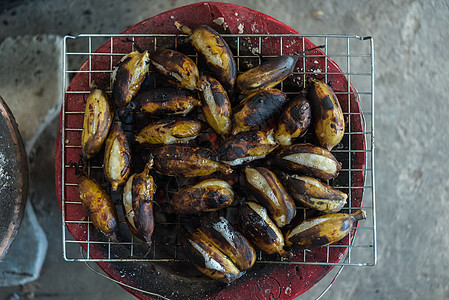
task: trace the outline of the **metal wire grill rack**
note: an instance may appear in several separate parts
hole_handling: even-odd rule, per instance
[[[376,264],[376,226],[375,203],[374,158],[374,48],[373,38],[350,35],[268,35],[222,34],[233,50],[239,72],[258,64],[262,59],[306,50],[308,41],[316,45],[324,45],[323,49],[303,53],[290,80],[291,84],[286,81],[278,86],[290,97],[298,93],[308,77],[315,77],[332,84],[342,106],[347,125],[343,142],[332,151],[343,164],[339,177],[331,183],[348,194],[348,202],[342,212],[353,212],[363,206],[368,218],[356,224],[355,229],[350,235],[338,243],[317,249],[295,252],[295,260],[285,260],[275,255],[267,256],[259,251],[258,262],[265,263],[371,266]],[[64,99],[62,109],[62,187],[62,216],[63,256],[68,261],[137,261],[173,262],[185,260],[179,242],[179,233],[184,221],[182,217],[168,218],[162,214],[156,216],[156,231],[163,229],[176,233],[169,238],[161,239],[156,235],[150,250],[129,232],[120,205],[120,193],[110,193],[118,208],[120,223],[118,232],[123,232],[118,241],[112,241],[97,232],[85,214],[77,194],[77,181],[69,161],[77,161],[81,152],[80,141],[85,102],[92,81],[108,89],[110,73],[120,58],[135,49],[135,45],[151,50],[164,47],[177,49],[183,46],[183,35],[165,34],[136,34],[132,35],[85,34],[64,37],[63,58],[63,83]],[[102,176],[102,159],[94,159],[85,166],[89,176],[100,178],[106,190],[112,191]],[[311,210],[298,206],[297,215],[308,216]],[[198,62],[194,50],[182,49]],[[77,88],[71,86],[74,81]]]

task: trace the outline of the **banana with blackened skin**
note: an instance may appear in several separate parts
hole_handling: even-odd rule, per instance
[[[299,57],[298,55],[284,55],[268,59],[257,66],[242,73],[237,76],[236,83],[237,90],[243,94],[248,95],[263,90],[271,89],[284,80],[293,73],[297,61]]]
[[[273,137],[273,132],[271,129],[268,133],[263,131],[249,131],[243,132],[231,137],[223,142],[218,150],[219,159],[223,162],[232,166],[236,166],[248,162],[263,158],[274,150],[278,146]]]
[[[260,167],[250,168],[252,167],[245,167],[245,183],[261,205],[267,209],[272,219],[276,224],[280,228],[290,223],[296,214],[296,209],[294,201],[287,192],[281,182],[275,174],[266,168]]]
[[[126,182],[130,174],[131,168],[131,149],[126,135],[121,127],[121,123],[115,120],[115,124],[108,137],[105,144],[104,167],[104,172],[106,177],[111,184],[114,191],[115,191]]]
[[[284,245],[284,238],[281,232],[274,222],[270,218],[266,209],[262,206],[254,202],[249,201],[242,204],[239,210],[239,223],[243,233],[253,245],[268,254],[278,253],[282,256],[286,256],[289,254],[283,249]]]
[[[232,173],[232,169],[228,167],[224,164],[218,161],[217,156],[215,152],[206,148],[200,147],[192,147],[180,145],[165,145],[153,150],[151,153],[154,157],[154,169],[160,173],[170,176],[182,176],[186,177],[205,176],[218,171],[227,174]]]
[[[100,89],[94,87],[91,91],[87,99],[84,116],[81,140],[81,147],[83,156],[88,159],[94,156],[101,150],[109,132],[114,116],[114,111],[111,103],[105,92]]]
[[[339,102],[334,92],[330,86],[323,82],[316,80],[312,80],[308,90],[308,98],[310,102],[313,115],[313,121],[316,135],[321,146],[326,147],[329,151],[342,141],[345,130],[345,123],[343,113]]]
[[[157,121],[151,123],[145,127],[135,136],[135,140],[140,143],[157,144],[165,144],[184,143],[196,138],[203,128],[202,122],[196,119],[179,118],[181,119],[164,119]]]
[[[150,60],[148,51],[141,52],[135,51],[124,56],[115,67],[111,75],[112,97],[115,103],[119,107],[123,107],[130,102],[140,89],[142,83],[149,70],[149,62]]]
[[[153,178],[149,173],[154,162],[151,159],[146,165],[142,173],[133,174],[129,178],[124,187],[123,196],[123,205],[125,216],[128,226],[133,233],[135,235],[144,241],[149,245],[151,245],[151,239],[154,229],[154,218],[153,207],[154,195],[157,188]]]
[[[305,220],[295,227],[286,233],[285,237],[286,245],[295,248],[313,248],[328,245],[336,242],[344,238],[353,228],[353,223],[358,220],[366,219],[366,214],[364,210],[359,210],[352,214],[339,213],[333,214],[326,214],[322,216]]]
[[[271,119],[280,115],[287,101],[287,97],[282,91],[275,89],[271,89],[269,90],[263,90],[246,97],[238,107],[234,110],[234,125],[232,133],[234,135],[240,132],[246,131],[257,128]]]
[[[306,143],[296,144],[284,148],[271,159],[270,163],[275,166],[278,166],[289,172],[313,176],[325,180],[329,180],[337,176],[341,168],[341,163],[337,161],[337,160],[331,152],[324,148]]]
[[[345,204],[348,196],[343,192],[314,178],[308,176],[290,175],[286,175],[284,181],[288,191],[293,199],[306,206],[325,213],[334,213],[340,211]]]
[[[189,233],[188,233],[182,238],[181,242],[183,249],[183,251],[189,260],[195,265],[197,269],[210,278],[221,281],[226,283],[230,283],[241,277],[243,274],[228,256],[227,256],[216,247],[198,231],[194,231]]]
[[[161,87],[163,88],[158,88],[142,91],[137,95],[133,101],[133,103],[138,111],[149,114],[160,115],[172,114],[177,115],[185,115],[192,111],[196,106],[200,106],[201,102],[192,92],[185,90],[174,88],[175,87],[169,88]]]
[[[305,93],[300,93],[299,95],[289,102],[279,119],[278,125],[275,134],[275,138],[278,143],[284,146],[292,145],[292,139],[299,137],[305,133],[310,125],[312,119],[312,115],[310,105],[307,99]]]
[[[176,87],[191,90],[199,90],[199,71],[194,61],[186,55],[177,51],[169,49],[160,49],[150,53],[151,62],[159,73],[163,75],[168,81]]]
[[[235,194],[230,184],[226,181],[218,179],[207,179],[193,186],[183,188],[174,194],[170,201],[170,207],[172,211],[181,214],[194,214],[202,212],[206,212],[215,211],[231,205],[235,198]]]
[[[202,106],[201,105],[202,112],[207,122],[214,130],[214,131],[223,136],[228,135],[232,128],[232,122],[231,118],[232,114],[231,103],[227,93],[219,81],[212,77],[204,74],[200,79],[202,88],[201,94]]]

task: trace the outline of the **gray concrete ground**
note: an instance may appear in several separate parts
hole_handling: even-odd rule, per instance
[[[449,148],[446,89],[449,76],[446,47],[449,36],[449,5],[447,1],[419,1],[403,0],[381,1],[299,1],[248,0],[244,1],[228,1],[268,14],[303,33],[344,33],[374,36],[376,64],[375,83],[376,168],[378,260],[376,267],[346,267],[323,299],[449,299],[449,236],[444,229],[448,226],[449,192],[447,149]],[[59,60],[61,36],[79,33],[119,33],[135,23],[169,9],[196,1],[125,1],[111,0],[105,4],[100,1],[87,1],[25,0],[0,3],[0,93],[10,106],[16,118],[26,143],[34,145],[29,151],[31,163],[31,201],[49,242],[47,257],[39,279],[24,286],[0,288],[0,299],[133,299],[130,295],[115,284],[90,271],[81,263],[64,262],[62,257],[60,215],[54,191],[54,145],[57,128],[55,109],[61,101],[60,92]],[[315,298],[324,287],[321,285],[300,299]]]

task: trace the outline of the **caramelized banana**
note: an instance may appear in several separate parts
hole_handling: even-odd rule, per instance
[[[131,152],[127,137],[123,130],[122,130],[120,122],[115,121],[115,124],[108,137],[105,145],[104,168],[105,175],[111,184],[114,191],[118,190],[118,187],[124,184],[127,180],[131,170]]]
[[[249,96],[244,99],[242,104],[237,107],[234,113],[234,125],[232,133],[234,135],[240,132],[247,131],[255,128],[268,121],[276,116],[280,115],[287,101],[287,97],[282,91],[275,89],[263,90]]]
[[[241,271],[245,271],[251,268],[254,264],[256,260],[256,253],[253,247],[245,237],[237,230],[234,227],[228,220],[223,217],[215,218],[217,217],[206,217],[201,220],[201,226],[196,230],[199,232],[209,241],[222,252],[229,257],[232,261]]]
[[[238,75],[236,81],[236,87],[241,93],[247,95],[263,90],[267,90],[274,87],[292,74],[297,61],[299,57],[298,55],[284,55],[271,58],[263,62],[258,66]]]
[[[208,240],[198,232],[194,231],[186,234],[182,240],[182,244],[183,250],[188,259],[195,265],[197,269],[210,278],[224,282],[229,283],[234,281],[243,275],[243,274],[227,256],[218,249]]]
[[[175,26],[182,32],[188,35],[192,45],[196,50],[201,59],[205,61],[208,68],[227,90],[231,90],[234,86],[236,75],[236,64],[232,53],[226,41],[212,28],[206,25],[201,25],[193,29],[193,30],[178,22],[175,22]]]
[[[279,229],[269,217],[266,209],[262,206],[254,202],[246,202],[240,206],[239,213],[239,223],[245,236],[258,248],[268,254],[278,253],[282,256],[287,256],[287,252],[283,249],[284,245],[284,237]]]
[[[313,79],[309,88],[308,95],[310,101],[313,114],[313,120],[316,134],[321,146],[326,148],[330,151],[342,140],[345,130],[345,123],[343,113],[338,100],[332,88],[325,83]]]
[[[113,119],[114,113],[112,105],[105,92],[97,88],[93,88],[88,97],[86,103],[81,140],[81,147],[83,155],[86,159],[89,159],[97,154],[101,150],[109,132]]]
[[[234,200],[235,196],[234,192],[231,186],[227,181],[216,179],[207,179],[193,186],[183,188],[173,195],[170,201],[170,208],[175,212],[181,214],[194,214],[202,212],[206,212],[215,211],[231,205]]]
[[[153,199],[157,188],[152,177],[149,173],[154,162],[151,159],[146,165],[142,173],[133,174],[129,178],[124,188],[123,197],[123,206],[125,213],[125,218],[129,227],[133,233],[135,235],[144,241],[149,245],[151,245],[151,239],[154,229]]]
[[[158,88],[142,91],[135,97],[134,101],[137,110],[146,113],[157,115],[176,114],[186,115],[196,107],[201,105],[201,101],[194,96],[194,94],[188,91],[175,88]]]
[[[271,129],[268,133],[263,131],[250,131],[242,132],[226,140],[220,147],[218,151],[218,154],[221,161],[232,166],[240,165],[247,162],[263,158],[271,152],[278,146],[273,137],[273,132]]]
[[[176,87],[191,90],[195,90],[199,89],[199,71],[194,61],[186,55],[177,51],[169,49],[158,49],[150,55],[151,63],[155,66],[156,70],[160,73],[172,84]]]
[[[258,201],[260,203],[267,209],[271,217],[278,227],[280,228],[290,223],[296,214],[296,209],[294,201],[287,192],[282,184],[275,174],[266,168],[262,167],[250,168],[252,167],[245,167],[245,178],[246,184]]]
[[[271,164],[278,166],[289,172],[298,173],[315,177],[325,180],[329,180],[337,176],[341,167],[341,163],[334,157],[332,153],[324,148],[306,143],[301,144],[295,144],[284,148],[271,160]]]
[[[328,214],[318,217],[305,220],[293,229],[287,232],[286,237],[286,245],[295,248],[313,248],[328,245],[336,242],[344,238],[352,230],[354,221],[366,219],[366,214],[364,210],[359,210],[352,214],[337,213],[335,214]]]
[[[123,107],[132,100],[139,90],[144,79],[149,70],[149,60],[150,62],[148,51],[142,53],[135,51],[124,56],[115,67],[111,76],[112,96],[116,105],[119,107]]]
[[[227,93],[219,81],[210,76],[204,75],[201,78],[201,83],[202,89],[201,93],[202,105],[202,112],[207,122],[214,130],[214,131],[223,136],[229,134],[232,128],[232,123],[231,118],[232,114],[231,103],[227,94]]]
[[[193,147],[178,145],[164,145],[151,152],[154,157],[154,163],[155,161],[154,169],[165,175],[191,177],[209,175],[217,171],[227,174],[232,173],[232,169],[217,160],[217,156],[213,151],[206,148],[198,147]]]
[[[334,213],[340,211],[346,202],[347,194],[314,178],[306,176],[290,175],[285,176],[285,184],[292,198],[302,204],[319,211],[327,213]]]
[[[196,138],[202,129],[202,124],[199,120],[182,118],[183,119],[165,119],[151,123],[145,127],[135,136],[135,140],[140,143],[157,144],[165,144],[184,143]]]
[[[312,117],[310,105],[306,98],[306,93],[301,93],[291,101],[289,103],[280,117],[278,125],[275,134],[275,138],[278,143],[284,146],[291,145],[292,143],[292,139],[299,137],[305,133],[310,125]]]

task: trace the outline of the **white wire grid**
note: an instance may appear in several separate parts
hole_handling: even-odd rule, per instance
[[[260,62],[262,58],[253,54],[261,53],[265,58],[278,55],[291,54],[288,50],[290,44],[305,50],[307,39],[316,45],[324,45],[323,53],[317,54],[305,53],[298,62],[299,66],[292,76],[305,84],[305,78],[309,76],[320,76],[326,83],[336,76],[344,75],[347,80],[346,91],[336,91],[337,97],[349,99],[344,115],[347,123],[343,146],[332,151],[340,161],[344,161],[339,177],[344,177],[343,184],[336,183],[337,187],[348,193],[348,202],[344,209],[345,212],[353,212],[362,206],[367,214],[367,219],[358,223],[353,232],[339,243],[312,250],[304,250],[296,253],[298,258],[295,262],[283,260],[278,256],[267,256],[259,252],[258,263],[310,264],[344,266],[373,266],[377,262],[374,162],[374,43],[372,38],[352,35],[247,35],[223,34],[222,36],[232,45],[239,71],[243,63],[249,59]],[[66,261],[135,261],[174,262],[183,260],[178,235],[170,242],[154,241],[150,252],[140,250],[145,247],[140,240],[130,235],[125,240],[113,241],[98,234],[89,220],[80,213],[81,203],[78,197],[66,198],[68,194],[72,195],[78,184],[67,174],[72,171],[68,162],[81,153],[80,144],[81,126],[71,127],[66,124],[73,124],[69,119],[82,119],[85,109],[75,108],[65,99],[62,110],[62,166],[61,175],[63,254]],[[177,48],[179,35],[165,34],[137,34],[129,35],[87,34],[76,36],[65,36],[63,48],[63,84],[64,98],[75,95],[87,97],[89,90],[69,90],[69,81],[77,74],[84,74],[87,88],[97,76],[109,78],[114,66],[121,57],[134,50],[134,43],[129,43],[130,49],[126,51],[117,51],[116,46],[117,40],[150,41],[154,50],[168,40],[172,40],[172,46]],[[128,230],[120,205],[120,195],[112,195],[119,212],[120,226],[124,230]],[[178,234],[180,225],[179,220],[156,222],[156,231],[159,226],[172,226]],[[268,54],[264,54],[265,43],[274,39],[279,48]],[[89,175],[102,170],[102,164],[89,163],[86,168]],[[108,67],[97,69],[94,65],[98,56],[109,60]],[[362,155],[366,163],[360,167],[353,167],[354,155]],[[290,96],[299,93],[299,89],[293,90],[281,83],[279,88]],[[329,72],[328,58],[332,60],[340,67],[341,72]],[[159,247],[172,247],[171,255],[165,256],[155,251]],[[99,53],[95,49],[110,41],[109,51]],[[353,133],[351,120],[356,120],[363,126]],[[353,147],[353,141],[360,142],[361,137],[366,148]],[[307,209],[298,206],[298,214],[306,215]],[[76,240],[71,233],[76,225],[78,234]],[[305,67],[311,60],[316,64],[316,68]],[[353,180],[363,173],[362,182]],[[360,110],[354,111],[352,107],[359,104]],[[79,66],[84,61],[85,68],[81,71]],[[103,182],[106,189],[110,190],[110,186]],[[252,53],[248,53],[248,42]],[[192,51],[191,57],[198,59]],[[98,257],[98,246],[102,253]],[[362,196],[362,205],[358,202]],[[357,201],[353,201],[353,197],[357,197]]]

